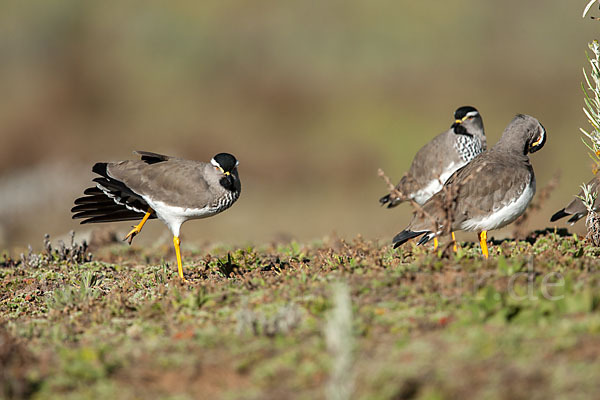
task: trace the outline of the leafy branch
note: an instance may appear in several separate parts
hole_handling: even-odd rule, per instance
[[[583,72],[587,89],[582,82],[582,89],[584,93],[584,100],[585,106],[583,110],[592,128],[591,130],[587,131],[582,128],[579,128],[584,135],[583,142],[591,152],[590,156],[594,162],[594,175],[600,168],[600,44],[595,40],[588,45],[593,55],[586,54],[591,68],[589,74],[584,68]]]
[[[589,213],[593,212],[594,204],[597,197],[597,193],[592,189],[592,185],[583,184],[580,186],[582,190],[582,195],[576,195],[583,203]]]

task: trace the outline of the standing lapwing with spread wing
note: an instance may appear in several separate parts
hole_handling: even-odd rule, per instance
[[[423,244],[432,238],[445,232],[459,230],[478,232],[483,255],[488,258],[487,231],[502,228],[515,220],[524,213],[535,193],[535,176],[528,155],[542,148],[546,140],[546,131],[536,118],[526,115],[517,115],[506,128],[497,144],[487,151],[479,155],[464,167],[455,172],[446,182],[443,188],[423,205],[421,209],[416,211],[412,221],[406,229],[394,237],[393,242],[395,248],[412,238],[422,236],[417,244]]]
[[[387,204],[388,208],[394,207],[405,201],[414,200],[418,205],[422,205],[436,193],[440,191],[447,180],[455,171],[463,167],[479,154],[486,150],[487,146],[482,117],[476,108],[469,106],[464,106],[457,109],[454,114],[455,121],[448,130],[436,136],[417,152],[408,171],[401,179],[392,193],[385,195],[379,200],[382,205]]]
[[[94,165],[92,171],[101,176],[94,179],[96,186],[85,189],[84,196],[75,200],[75,205],[72,209],[74,219],[84,218],[81,224],[133,220],[142,220],[123,238],[131,244],[132,240],[141,230],[148,219],[158,218],[168,226],[172,233],[180,278],[184,280],[180,249],[180,227],[187,220],[205,218],[215,215],[229,208],[240,197],[241,187],[237,169],[238,162],[232,154],[220,153],[214,156],[209,163],[194,161],[143,151],[137,151],[142,160],[132,160],[110,163],[101,162]]]

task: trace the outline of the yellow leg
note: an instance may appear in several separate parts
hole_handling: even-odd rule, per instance
[[[133,238],[139,233],[146,222],[151,215],[153,211],[150,207],[147,212],[139,224],[133,227],[133,228],[126,236],[123,240],[127,240],[130,245],[131,245]]]
[[[433,238],[434,242],[434,250],[437,250],[438,246],[439,242],[438,244],[438,241],[437,237],[435,237]]]
[[[176,253],[177,262],[178,266],[178,273],[180,278],[184,281],[186,281],[183,274],[182,262],[181,258],[180,245],[180,241],[179,237],[175,236],[174,235],[173,241]]]
[[[454,232],[451,232],[451,234],[453,242],[453,251],[456,252],[458,251],[456,250],[458,250],[456,241],[455,234]]]
[[[487,259],[489,255],[488,251],[487,242],[487,231],[483,231],[479,233],[480,246],[481,246],[482,253],[486,259]]]

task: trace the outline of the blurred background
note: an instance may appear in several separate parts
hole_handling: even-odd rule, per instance
[[[351,239],[358,234],[386,242],[410,220],[412,208],[404,204],[392,210],[379,207],[378,198],[388,190],[376,171],[381,167],[395,183],[408,168],[415,152],[427,141],[450,126],[454,109],[465,104],[477,107],[483,116],[489,145],[493,145],[516,112],[537,116],[549,132],[546,148],[532,156],[539,192],[558,171],[562,180],[540,210],[527,219],[528,230],[549,227],[548,217],[570,200],[580,184],[591,178],[591,165],[578,128],[585,127],[581,86],[587,43],[596,38],[600,23],[580,17],[587,0],[568,2],[561,0],[509,0],[490,2],[467,0],[425,2],[400,0],[260,1],[226,0],[196,2],[54,0],[1,3],[0,12],[0,248],[15,249],[41,245],[44,232],[58,238],[74,228],[80,235],[103,226],[81,225],[71,219],[72,201],[90,184],[92,163],[131,158],[133,149],[145,150],[208,161],[216,152],[231,152],[239,159],[243,193],[236,206],[216,217],[183,225],[183,244],[222,243],[240,245],[292,239],[303,241],[334,235]],[[170,232],[160,223],[153,221],[135,241],[171,243]],[[125,222],[103,227],[125,234],[132,223]],[[511,228],[491,234],[498,238],[511,233]],[[583,221],[574,230],[584,232]]]

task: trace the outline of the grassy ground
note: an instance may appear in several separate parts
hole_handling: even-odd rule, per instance
[[[212,248],[209,253],[184,251],[185,270],[189,283],[179,282],[169,248],[151,250],[114,244],[95,250],[93,261],[83,262],[88,250],[78,246],[50,249],[15,260],[7,257],[0,263],[0,398],[136,398],[311,399],[351,392],[354,399],[461,399],[499,398],[503,399],[592,398],[600,392],[600,250],[588,247],[581,239],[560,231],[532,234],[527,241],[494,243],[490,261],[481,260],[478,247],[464,242],[456,255],[408,244],[399,250],[358,238],[348,243],[334,238],[305,245],[295,243],[242,249]]]

